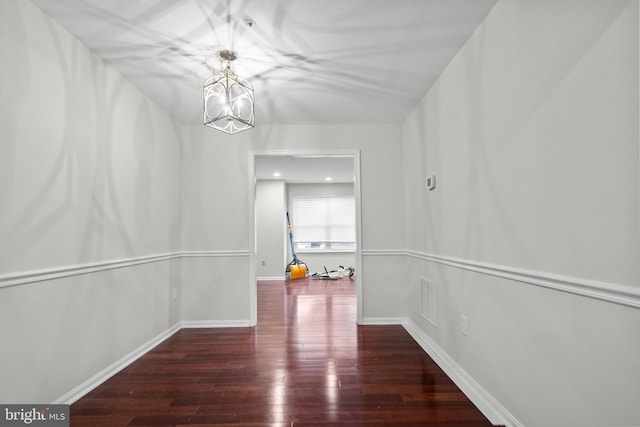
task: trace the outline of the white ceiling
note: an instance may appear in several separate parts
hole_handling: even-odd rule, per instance
[[[206,62],[224,48],[237,51],[238,59],[231,65],[239,75],[252,83],[256,95],[256,126],[263,124],[355,124],[402,123],[489,11],[497,0],[142,0],[31,0],[180,122],[187,124],[202,124],[202,84],[211,72]],[[256,22],[252,28],[246,24],[247,18]]]

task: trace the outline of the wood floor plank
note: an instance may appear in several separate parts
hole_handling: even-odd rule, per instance
[[[276,426],[399,425],[463,427],[484,427],[492,425],[400,326],[357,326],[356,321],[356,298],[354,281],[345,278],[335,281],[304,279],[289,281],[267,281],[258,283],[258,325],[253,328],[185,329],[178,332],[71,406],[71,426],[205,426]]]

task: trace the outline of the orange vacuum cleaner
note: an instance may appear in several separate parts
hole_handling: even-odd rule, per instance
[[[295,252],[294,246],[291,226],[288,211],[286,214],[287,220],[289,237],[291,246],[292,257],[293,257],[292,261],[287,265],[285,273],[287,279],[294,279],[303,278],[307,276],[308,270],[307,265],[298,258]]]

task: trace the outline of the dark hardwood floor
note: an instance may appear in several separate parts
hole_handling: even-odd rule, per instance
[[[288,282],[280,281],[258,282],[258,325],[254,328],[183,329],[71,406],[71,426],[115,426],[242,425],[246,426],[399,425],[465,427],[492,425],[400,326],[356,326],[355,283],[347,277],[336,281],[301,279]]]

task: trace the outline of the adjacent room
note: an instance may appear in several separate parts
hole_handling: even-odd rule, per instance
[[[0,404],[72,405],[71,425],[177,425],[181,424],[292,425],[474,425],[591,427],[640,425],[640,13],[639,0],[398,0],[246,1],[1,0],[0,17]],[[305,263],[305,278],[287,278],[287,265],[297,257]],[[181,376],[181,368],[198,374],[197,380],[169,387],[165,381]],[[226,380],[253,367],[243,391]],[[95,406],[80,404],[90,398],[107,399],[102,418]],[[333,270],[340,278],[313,278]],[[276,335],[285,330],[298,346]],[[206,357],[217,357],[217,365],[203,363]]]

